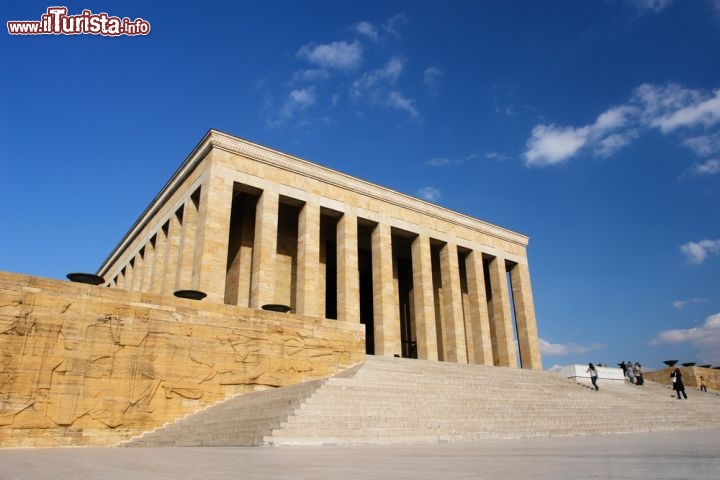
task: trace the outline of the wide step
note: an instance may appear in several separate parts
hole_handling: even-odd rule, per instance
[[[669,388],[648,382],[646,386],[616,385],[595,391],[550,372],[455,364],[451,363],[368,356],[363,366],[328,379],[237,397],[125,443],[130,446],[186,445],[190,446],[352,444],[375,444],[464,441],[498,438],[538,437],[695,429],[720,426],[720,397],[712,394],[694,394],[689,401],[675,401]]]

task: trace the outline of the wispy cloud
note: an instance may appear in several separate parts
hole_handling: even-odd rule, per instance
[[[411,117],[417,121],[422,121],[422,118],[419,112],[415,106],[414,101],[405,97],[400,91],[393,91],[389,94],[386,105],[390,107],[408,113]]]
[[[363,21],[358,23],[354,27],[354,31],[359,34],[369,39],[374,42],[380,41],[380,33],[377,27],[370,23],[371,22]]]
[[[391,42],[400,37],[402,24],[409,20],[402,14],[396,14],[383,23],[374,24],[368,21],[359,21],[344,31],[351,34],[350,38],[325,43],[309,42],[297,49],[295,57],[300,66],[289,73],[280,87],[281,93],[275,92],[265,76],[257,88],[263,96],[263,111],[268,127],[293,126],[335,122],[326,114],[342,115],[343,101],[349,100],[358,119],[365,115],[361,109],[365,107],[379,108],[401,112],[418,124],[424,122],[417,101],[406,93],[409,80],[403,77],[406,60],[398,55],[388,58],[384,53]],[[416,89],[427,81],[433,81],[441,74],[439,70],[429,70],[422,79],[415,77],[412,87]],[[319,113],[324,107],[324,114],[310,119],[310,113]],[[384,59],[385,63],[377,63],[377,58]]]
[[[359,78],[353,82],[351,89],[351,94],[356,98],[368,95],[375,97],[379,96],[388,85],[393,85],[396,83],[403,71],[405,62],[401,59],[396,57],[390,59],[384,66],[378,69],[365,73]]]
[[[307,88],[297,89],[292,90],[288,95],[284,103],[275,114],[271,115],[267,122],[269,127],[279,127],[285,125],[289,122],[294,119],[297,113],[304,111],[316,102],[316,93],[312,86]]]
[[[435,202],[439,200],[442,196],[441,191],[437,188],[432,186],[429,186],[418,189],[417,196],[428,201]]]
[[[434,66],[430,66],[424,70],[423,75],[423,82],[425,86],[434,91],[438,89],[439,80],[444,74],[440,69]]]
[[[634,90],[629,101],[624,104],[612,107],[600,114],[592,124],[577,126],[566,126],[554,124],[539,124],[534,127],[526,143],[526,148],[522,156],[527,166],[550,166],[565,163],[585,150],[590,150],[595,156],[610,157],[639,137],[643,131],[655,129],[664,134],[689,131],[696,128],[712,129],[720,123],[720,90],[709,92],[691,89],[673,83],[661,86],[643,84]],[[683,143],[700,155],[709,155],[720,150],[720,132],[711,132],[706,134],[685,139]],[[711,163],[701,167],[699,173],[711,173],[715,165]]]
[[[362,47],[358,41],[350,43],[343,41],[339,41],[326,44],[320,44],[310,43],[305,45],[298,50],[297,56],[304,59],[313,64],[323,68],[327,68],[347,72],[352,71],[358,68],[362,62]]]
[[[504,161],[510,160],[510,157],[499,153],[497,152],[489,152],[485,154],[485,157],[491,160]]]
[[[314,82],[326,79],[330,77],[330,73],[326,70],[322,69],[305,69],[294,72],[292,80],[292,83],[307,82]]]
[[[475,159],[479,157],[479,154],[474,153],[461,158],[439,157],[432,158],[424,162],[424,164],[433,167],[448,167],[465,163],[466,161],[470,161]]]
[[[678,310],[682,309],[686,306],[694,304],[699,304],[707,302],[708,300],[704,298],[696,298],[698,297],[687,300],[679,300],[672,302],[672,306]]]
[[[691,264],[698,265],[702,263],[711,255],[716,255],[720,254],[720,239],[716,240],[710,240],[706,239],[696,242],[692,241],[680,246],[680,250],[686,257],[687,262]]]
[[[672,4],[672,0],[628,0],[629,3],[639,10],[644,11],[648,11],[659,12],[663,10]]]
[[[696,175],[712,175],[720,173],[720,159],[711,159],[699,164],[695,165],[691,172]]]
[[[720,361],[720,312],[707,317],[701,326],[685,329],[673,329],[661,331],[648,343],[653,346],[659,346],[669,344],[674,344],[687,343],[699,350],[698,357],[701,361],[706,361],[714,363]]]
[[[543,355],[554,356],[567,356],[573,354],[582,354],[597,350],[601,350],[607,347],[603,344],[595,343],[588,345],[582,345],[574,343],[568,343],[564,344],[556,343],[552,343],[544,339],[540,338],[539,341],[540,350]]]
[[[720,152],[720,132],[710,135],[703,135],[692,137],[684,141],[684,145],[690,148],[699,156],[709,156],[714,154]]]

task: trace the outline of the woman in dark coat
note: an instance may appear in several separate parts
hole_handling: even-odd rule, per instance
[[[681,393],[686,400],[688,398],[685,389],[684,385],[682,381],[682,375],[678,367],[672,372],[671,376],[673,383],[673,388],[676,392],[678,400],[682,399],[681,398]]]

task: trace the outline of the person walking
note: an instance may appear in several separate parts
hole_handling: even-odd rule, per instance
[[[599,390],[599,386],[598,388],[597,383],[598,373],[596,367],[591,363],[589,363],[589,367],[585,372],[590,374],[591,381],[596,391]]]
[[[704,392],[707,392],[707,389],[703,376],[700,376],[700,390]]]
[[[686,400],[688,398],[685,389],[682,379],[682,375],[678,367],[672,372],[671,376],[673,384],[673,388],[676,392],[678,401],[681,399],[681,393]]]

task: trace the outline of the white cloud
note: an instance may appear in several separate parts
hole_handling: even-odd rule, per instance
[[[720,151],[720,132],[708,135],[703,135],[690,138],[684,141],[684,145],[690,148],[699,156],[709,156]]]
[[[362,35],[375,42],[379,41],[380,37],[377,27],[366,21],[362,21],[355,25],[354,29],[358,34]]]
[[[304,111],[316,102],[316,95],[314,87],[306,87],[308,88],[295,89],[290,92],[284,103],[276,113],[273,118],[269,118],[267,121],[268,126],[273,127],[278,127],[286,124],[296,117],[297,113]]]
[[[580,345],[572,342],[565,344],[552,343],[544,339],[540,338],[539,341],[540,350],[543,355],[554,356],[566,356],[572,354],[582,354],[606,348],[606,345],[596,343],[589,345]]]
[[[631,106],[625,105],[611,108],[599,115],[592,126],[592,130],[598,134],[616,129],[625,126],[629,118],[637,112],[637,109]]]
[[[714,363],[720,361],[720,313],[708,316],[702,326],[685,329],[673,329],[661,331],[648,343],[653,346],[659,346],[667,344],[689,343],[692,346],[700,351],[698,357],[703,361],[708,361]]]
[[[354,81],[351,87],[351,93],[355,98],[369,95],[376,99],[380,95],[380,91],[388,85],[392,85],[396,83],[403,71],[404,67],[404,60],[395,57],[389,60],[382,68],[369,72],[364,73],[360,78]]]
[[[415,120],[422,120],[419,112],[414,105],[414,101],[403,96],[400,92],[396,91],[392,91],[389,95],[386,103],[389,107],[406,112]]]
[[[672,306],[678,310],[682,309],[686,306],[692,304],[699,304],[707,302],[707,299],[703,298],[696,298],[698,297],[687,300],[679,300],[672,302]]]
[[[705,162],[695,166],[694,173],[701,175],[709,175],[716,174],[720,172],[720,159],[712,159]]]
[[[602,157],[608,157],[613,155],[622,148],[628,144],[639,136],[637,130],[631,130],[627,132],[612,134],[598,141],[595,150],[595,154]]]
[[[643,10],[657,12],[661,11],[669,6],[672,2],[672,0],[629,0],[631,4],[635,6],[639,10]]]
[[[430,88],[437,88],[439,77],[443,76],[443,72],[437,67],[432,66],[427,68],[426,68],[423,74],[423,81],[426,86]]]
[[[442,197],[441,191],[437,188],[432,186],[427,186],[429,187],[424,187],[418,190],[417,196],[428,201],[434,202],[438,200]]]
[[[681,246],[680,249],[685,256],[688,263],[697,265],[703,263],[710,254],[720,254],[720,239],[716,240],[710,240],[706,239],[698,242],[689,242]]]
[[[328,68],[348,72],[356,69],[362,63],[362,48],[359,42],[350,43],[342,41],[325,44],[318,44],[312,43],[305,45],[298,50],[297,56],[305,59],[311,63],[324,68]]]
[[[396,14],[388,19],[384,26],[384,30],[388,35],[393,36],[398,38],[402,36],[401,35],[399,29],[400,24],[407,22],[408,18],[403,14]]]
[[[533,128],[531,137],[526,143],[526,150],[523,154],[527,166],[542,166],[559,164],[564,162],[574,155],[587,143],[590,130],[588,127],[577,128],[569,127],[558,127],[554,125],[538,125]]]
[[[708,127],[720,122],[720,90],[716,90],[713,97],[691,103],[683,107],[655,118],[651,121],[651,125],[659,128],[664,133],[666,133],[682,127],[690,127],[698,125],[702,125]]]
[[[485,157],[491,160],[504,161],[510,160],[510,157],[504,155],[497,152],[489,152],[485,154]]]
[[[556,165],[567,161],[586,147],[592,148],[593,154],[603,157],[612,156],[635,139],[647,128],[656,128],[665,134],[683,129],[701,128],[710,129],[720,124],[720,89],[713,92],[695,90],[671,83],[661,86],[643,84],[635,89],[627,103],[612,107],[599,115],[593,123],[581,127],[539,124],[534,127],[523,154],[526,165],[531,166]],[[720,151],[720,132],[715,131],[686,139],[683,143],[701,156],[708,156]],[[706,162],[698,167],[694,173],[715,173],[715,162]]]

